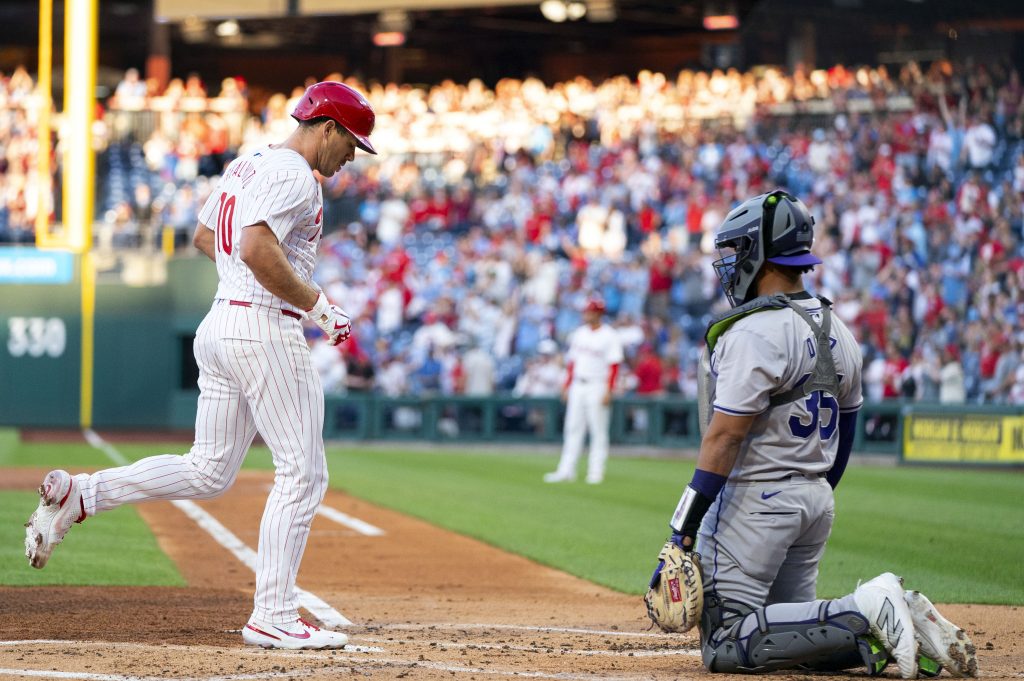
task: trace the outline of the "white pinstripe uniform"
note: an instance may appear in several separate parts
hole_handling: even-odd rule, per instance
[[[328,480],[322,434],[324,408],[322,388],[303,335],[299,313],[263,288],[239,257],[242,228],[265,222],[278,238],[291,266],[299,278],[309,284],[322,231],[322,192],[307,162],[296,152],[283,148],[263,148],[234,160],[201,212],[198,221],[215,231],[217,268],[220,281],[214,304],[197,331],[194,349],[200,372],[200,388],[194,445],[187,455],[160,455],[144,459],[132,465],[77,477],[88,516],[128,503],[152,500],[213,498],[231,486],[257,430],[272,450],[276,473],[260,527],[254,618],[270,624],[292,624],[298,616],[294,585],[314,514],[322,499]]]
[[[590,445],[587,478],[596,483],[603,479],[609,447],[609,428],[610,406],[601,403],[608,390],[611,367],[623,361],[623,349],[618,335],[611,326],[603,323],[594,330],[588,323],[581,326],[570,334],[567,360],[572,366],[572,378],[567,397],[563,449],[556,473],[569,477],[575,477],[577,462],[582,452],[584,438],[589,427]]]

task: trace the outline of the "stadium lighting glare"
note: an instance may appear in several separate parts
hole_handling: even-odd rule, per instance
[[[576,21],[584,17],[587,13],[587,5],[581,0],[543,0],[540,4],[540,9],[543,16],[550,21],[557,23],[561,23],[567,20]]]
[[[240,32],[240,27],[237,21],[232,19],[223,22],[217,25],[215,31],[217,36],[224,38],[239,36]]]
[[[386,31],[374,33],[373,40],[374,45],[381,47],[399,46],[405,43],[406,37],[403,32],[395,31]]]
[[[568,17],[568,8],[563,0],[543,0],[540,4],[540,10],[544,17],[550,21],[557,23],[563,23]]]
[[[703,25],[706,30],[736,30],[739,26],[739,21],[737,15],[708,15],[703,18]]]
[[[571,2],[566,5],[567,15],[569,19],[574,21],[580,19],[586,15],[587,9],[586,5],[582,2],[577,1],[575,2]]]
[[[373,37],[374,45],[382,47],[399,46],[404,44],[406,40],[406,34],[411,27],[411,21],[408,14],[402,10],[384,10],[378,16]]]

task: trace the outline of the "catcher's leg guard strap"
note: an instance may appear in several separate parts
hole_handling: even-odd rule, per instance
[[[861,658],[857,637],[868,632],[868,622],[856,611],[840,608],[838,601],[816,601],[811,603],[779,604],[752,610],[741,605],[725,602],[712,609],[706,608],[704,623],[710,625],[713,619],[725,612],[730,614],[722,625],[714,629],[702,628],[703,642],[702,650],[704,664],[710,672],[755,673],[792,668],[803,664],[847,660],[850,654],[855,655],[854,664]],[[734,616],[744,610],[748,613],[740,619]]]

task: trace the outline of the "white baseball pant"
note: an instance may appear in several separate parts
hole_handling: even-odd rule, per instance
[[[323,393],[317,372],[312,365],[300,321],[274,309],[217,300],[201,324],[193,347],[201,375],[194,445],[186,455],[157,455],[127,466],[76,477],[81,486],[86,511],[89,516],[129,503],[153,500],[206,499],[221,495],[233,482],[257,431],[272,450],[276,476],[260,525],[253,617],[269,624],[293,623],[298,613],[294,585],[313,517],[325,493],[328,480],[322,433],[324,413]]]
[[[584,437],[589,430],[589,453],[587,479],[596,482],[603,480],[609,449],[609,431],[610,405],[601,404],[608,388],[606,382],[598,380],[585,381],[580,379],[574,379],[570,385],[567,397],[567,407],[563,431],[563,446],[560,460],[556,472],[566,477],[575,477],[577,464],[583,448]]]

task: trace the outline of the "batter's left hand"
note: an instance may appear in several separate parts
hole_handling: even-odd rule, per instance
[[[319,290],[319,295],[313,307],[307,311],[307,317],[318,325],[328,338],[328,342],[332,345],[337,345],[348,339],[351,333],[351,322],[349,317],[340,306],[330,304],[323,292]]]
[[[605,394],[602,400],[602,405],[607,406],[611,404],[612,398],[612,393],[609,389]]]
[[[317,323],[327,336],[330,344],[335,346],[343,342],[349,338],[351,334],[351,321],[349,317],[342,308],[336,305],[331,305],[326,314],[316,320]]]

